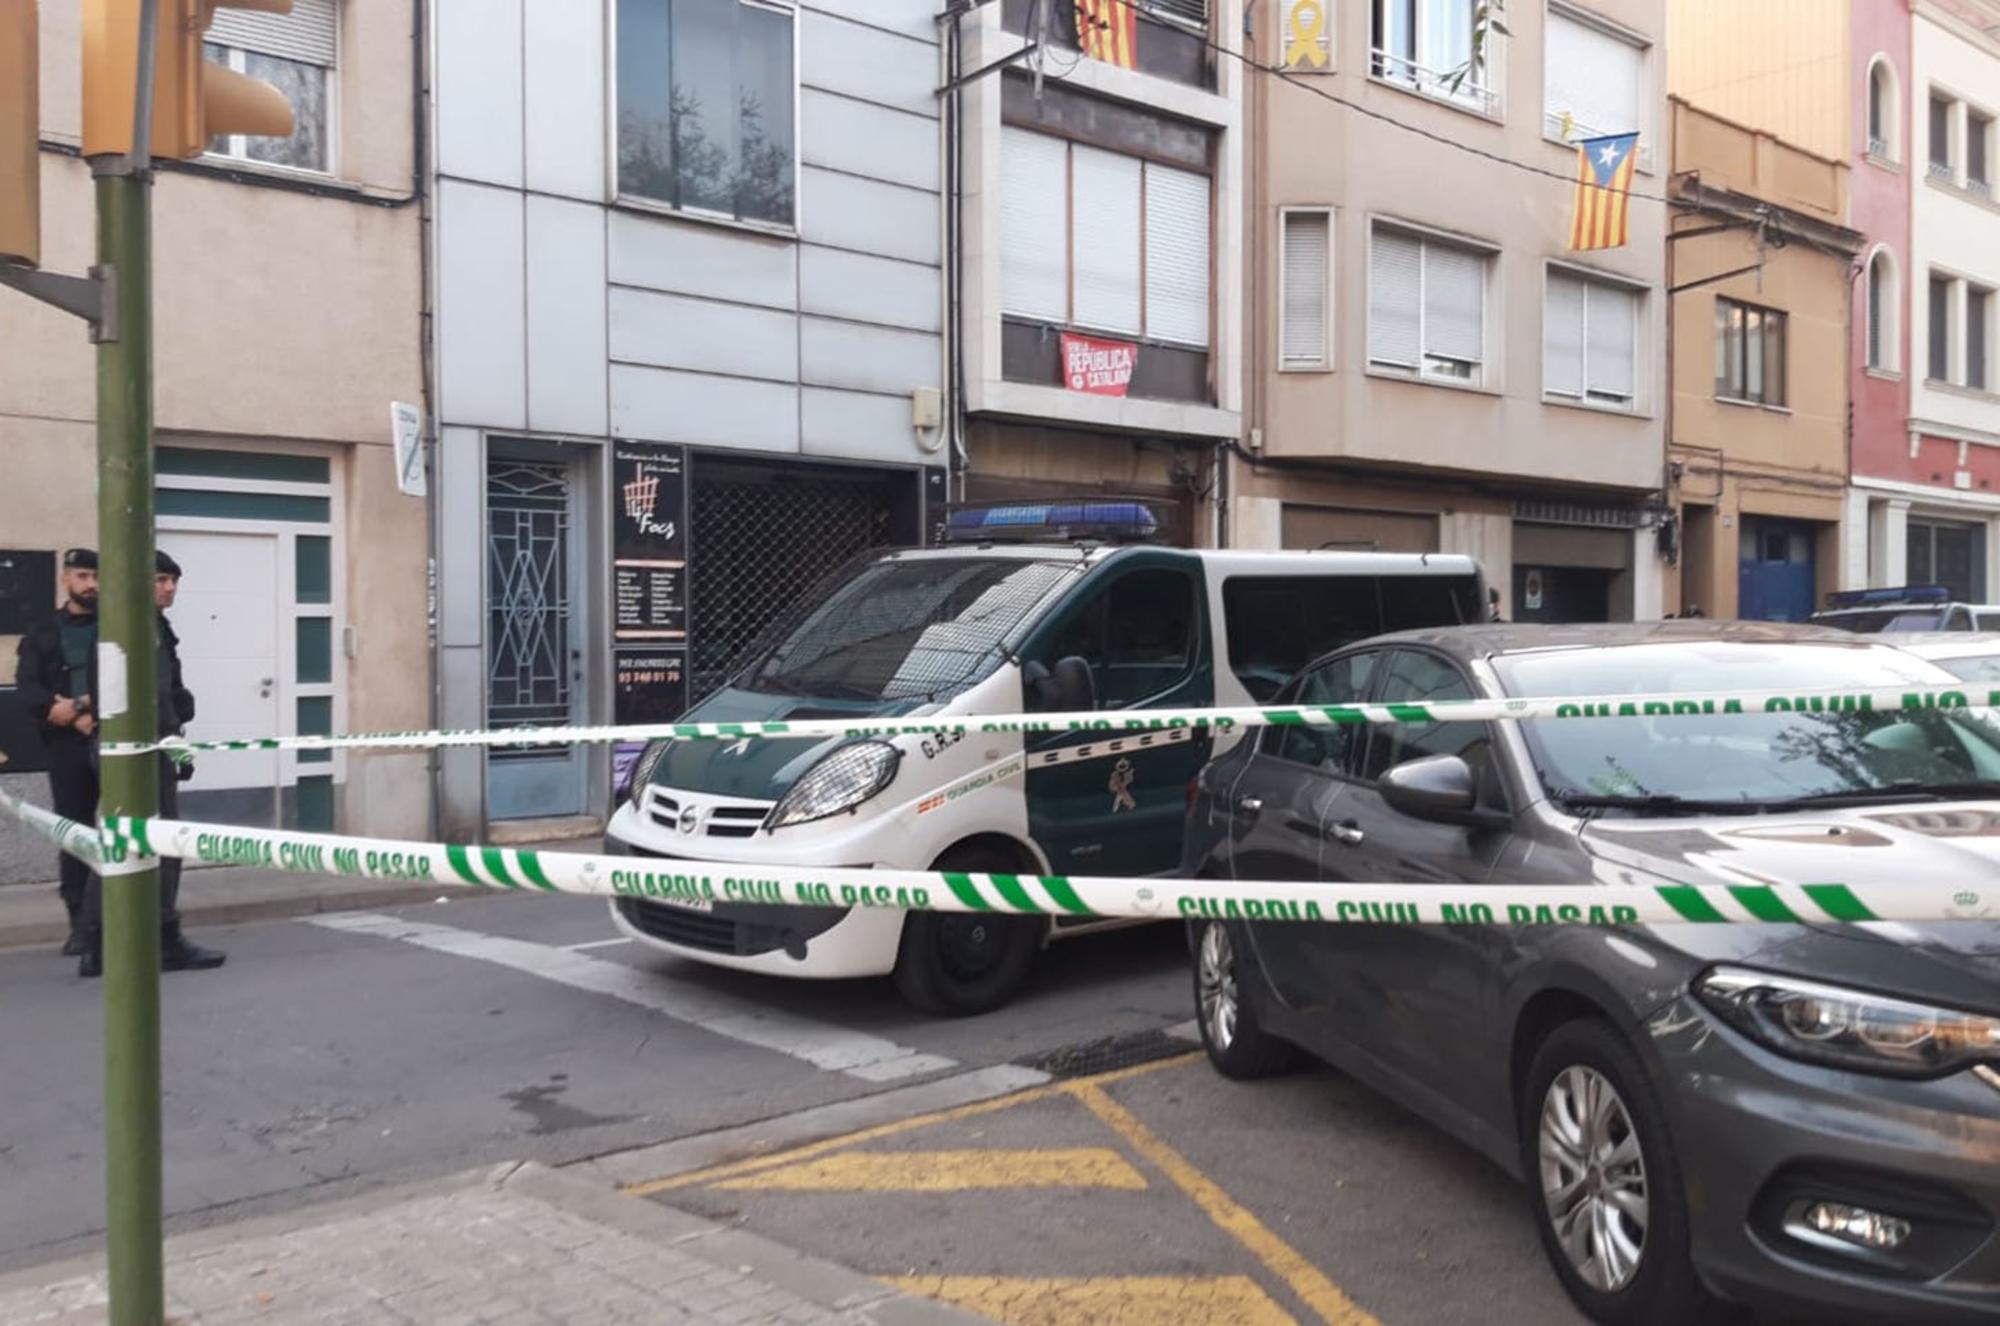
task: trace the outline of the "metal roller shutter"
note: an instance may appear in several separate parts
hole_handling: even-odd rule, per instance
[[[338,13],[336,0],[293,0],[292,12],[283,15],[239,10],[218,11],[204,37],[207,41],[295,61],[327,67],[335,66],[338,40]]]

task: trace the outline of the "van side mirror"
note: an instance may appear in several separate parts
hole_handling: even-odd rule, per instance
[[[1439,755],[1407,761],[1386,771],[1378,781],[1378,790],[1391,809],[1412,818],[1473,828],[1495,828],[1507,822],[1504,812],[1479,807],[1478,780],[1467,761],[1454,755]]]
[[[1033,660],[1023,664],[1023,675],[1028,703],[1033,710],[1044,712],[1087,712],[1096,710],[1097,703],[1093,677],[1088,662],[1079,656],[1067,656],[1057,661],[1052,670]]]

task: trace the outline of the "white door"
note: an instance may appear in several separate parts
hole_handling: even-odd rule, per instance
[[[277,535],[162,531],[158,541],[184,570],[177,601],[168,617],[179,637],[184,682],[196,699],[196,717],[185,735],[196,740],[255,739],[280,735],[279,542]],[[195,819],[194,809],[207,802],[210,814],[251,823],[271,823],[276,814],[280,755],[274,750],[199,753],[194,777],[181,786],[183,814]]]

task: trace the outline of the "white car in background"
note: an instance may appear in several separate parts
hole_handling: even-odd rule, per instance
[[[1952,631],[1940,630],[1885,635],[1884,642],[1938,665],[1964,681],[2000,687],[2000,631]]]

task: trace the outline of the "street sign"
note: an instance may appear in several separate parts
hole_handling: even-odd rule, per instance
[[[427,495],[427,480],[421,441],[423,416],[419,407],[399,402],[391,402],[392,435],[398,487],[405,495],[422,496]]]

